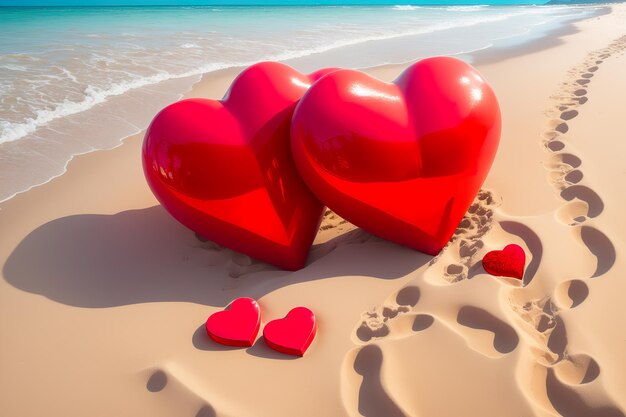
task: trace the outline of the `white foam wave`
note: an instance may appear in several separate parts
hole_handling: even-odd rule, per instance
[[[0,69],[1,68],[12,71],[16,71],[25,72],[29,70],[25,67],[20,65],[8,64],[3,64],[5,65],[0,65]]]
[[[420,6],[408,5],[396,5],[391,8],[394,10],[405,11],[416,10],[421,8]]]
[[[141,77],[128,81],[116,83],[105,89],[92,86],[88,86],[84,91],[85,97],[80,102],[65,100],[51,109],[40,109],[35,112],[35,117],[27,119],[21,122],[14,122],[0,121],[0,144],[17,140],[31,134],[41,127],[55,120],[82,112],[106,101],[109,97],[121,95],[131,90],[158,83],[173,78],[181,78],[228,67],[228,64],[210,64],[198,69],[179,74],[173,74],[166,72],[162,72],[149,76]]]
[[[200,46],[198,44],[194,43],[185,43],[179,46],[184,49],[199,48]]]
[[[456,24],[448,23],[444,23],[423,28],[391,33],[362,37],[351,39],[338,41],[328,44],[321,45],[304,50],[289,51],[279,54],[263,58],[260,60],[272,60],[279,61],[298,58],[324,52],[338,48],[347,46],[351,46],[372,41],[377,41],[394,39],[409,36],[419,35],[441,31],[465,27],[469,27],[484,23],[496,22],[508,19],[519,15],[519,13],[510,13],[506,14],[502,14],[468,20]],[[241,65],[251,65],[247,63]]]
[[[225,68],[237,66],[247,66],[259,61],[281,61],[303,57],[324,52],[338,48],[373,41],[378,41],[423,34],[476,25],[484,23],[502,21],[524,13],[515,12],[503,14],[477,17],[473,19],[466,19],[461,22],[453,23],[447,23],[403,31],[359,37],[318,45],[304,49],[288,50],[282,53],[257,57],[254,61],[244,62],[225,62],[211,63],[180,73],[174,73],[163,71],[153,75],[140,77],[130,80],[113,84],[104,89],[89,85],[84,91],[84,97],[82,101],[73,101],[65,100],[52,108],[36,110],[34,117],[18,122],[0,121],[0,143],[8,142],[20,139],[34,132],[41,127],[57,119],[85,111],[105,101],[110,97],[120,95],[132,90],[164,81],[169,79],[189,77]],[[93,59],[111,60],[107,57],[97,56]],[[181,49],[187,45],[196,45],[191,43],[181,45]],[[419,7],[417,6],[396,6],[400,7]],[[462,7],[477,7],[475,6],[458,6]]]
[[[478,11],[486,8],[490,6],[486,5],[471,5],[469,6],[449,6],[445,7],[445,10],[449,11],[462,12],[469,12]]]

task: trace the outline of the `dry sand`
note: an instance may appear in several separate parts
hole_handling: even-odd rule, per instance
[[[327,213],[306,269],[287,273],[197,238],[159,207],[144,181],[140,160],[141,134],[127,139],[121,147],[75,158],[65,175],[0,205],[0,256],[3,278],[0,282],[0,415],[7,416],[307,416],[426,416],[431,417],[624,416],[626,411],[626,256],[626,226],[622,217],[626,206],[626,181],[623,101],[626,96],[626,6],[615,5],[611,14],[576,23],[577,32],[553,39],[548,48],[528,50],[502,60],[479,60],[477,64],[500,98],[504,124],[501,145],[491,173],[452,242],[435,258],[378,239]],[[271,351],[260,339],[249,349],[229,349],[209,341],[202,326],[207,317],[241,295],[255,297],[261,305],[263,323],[282,316],[295,305],[306,305],[318,315],[319,333],[304,358],[294,358]],[[528,256],[524,281],[488,276],[479,264],[484,253],[511,243],[521,244]],[[187,96],[222,97],[236,70],[207,75]],[[387,66],[368,70],[381,78],[391,81],[403,66]]]

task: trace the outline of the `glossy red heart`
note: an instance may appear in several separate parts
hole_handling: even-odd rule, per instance
[[[314,313],[306,307],[296,307],[289,312],[284,318],[271,321],[264,326],[263,334],[266,344],[273,349],[283,353],[298,356],[303,356],[315,337],[317,329],[316,319]]]
[[[490,168],[498,146],[501,122],[499,106],[492,90],[483,78],[469,65],[455,58],[438,57],[423,60],[410,66],[392,83],[385,83],[359,71],[341,70],[328,74],[313,85],[299,103],[294,113],[291,132],[292,150],[297,167],[308,186],[328,207],[350,222],[376,235],[433,255],[439,252],[448,241],[475,197]]]
[[[509,244],[502,250],[497,250],[489,252],[485,255],[482,261],[483,267],[487,273],[497,276],[511,277],[519,279],[523,278],[524,269],[526,257],[524,250],[519,245],[513,244]]]
[[[236,299],[230,304],[226,310],[217,312],[211,315],[206,322],[206,330],[208,335],[215,341],[223,345],[248,347],[252,345],[258,333],[260,325],[260,309],[258,303],[253,299],[244,297]]]
[[[263,62],[247,68],[234,81],[223,100],[195,99],[182,100],[167,107],[157,114],[147,131],[144,141],[142,156],[145,175],[154,194],[169,213],[183,224],[206,238],[232,249],[286,269],[295,270],[303,266],[321,219],[323,207],[302,181],[292,160],[289,141],[290,120],[295,106],[312,82],[334,69],[325,69],[309,75],[302,74],[287,65],[273,62]]]

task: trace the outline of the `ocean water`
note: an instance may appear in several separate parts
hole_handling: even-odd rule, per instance
[[[181,97],[204,73],[266,60],[284,61],[305,72],[326,66],[362,67],[401,62],[433,55],[462,55],[470,58],[473,51],[519,44],[538,38],[568,22],[596,15],[603,7],[597,6],[351,6],[246,7],[242,6],[168,7],[0,8],[0,202],[63,173],[69,160],[75,155],[118,146],[124,138],[145,128],[159,109]]]

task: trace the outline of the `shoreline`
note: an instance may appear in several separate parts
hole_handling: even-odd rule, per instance
[[[552,29],[548,29],[543,35],[536,39],[525,41],[518,45],[506,47],[489,46],[467,52],[460,52],[449,55],[461,58],[470,57],[469,62],[473,65],[499,61],[535,51],[535,48],[543,49],[554,45],[541,45],[541,41],[547,39],[558,39],[563,36],[574,33],[576,22],[588,20],[611,12],[611,5],[606,5],[597,13],[588,17],[583,17],[564,22]],[[16,192],[0,201],[0,206],[20,194],[26,193],[38,187],[43,186],[67,173],[69,165],[75,158],[103,151],[108,151],[123,145],[124,142],[145,132],[146,127],[124,136],[114,146],[72,154],[69,160],[65,162],[62,172],[49,178],[43,182],[29,186],[27,189]],[[218,77],[225,71],[232,74],[237,74],[247,66],[244,65],[224,68],[205,73],[201,73],[193,76],[200,76],[199,80],[193,83],[190,88],[178,94],[178,98],[172,102],[198,95],[193,90],[201,88],[207,78]],[[378,68],[404,67],[420,59],[410,59],[412,60],[393,63],[387,63],[358,68],[365,71],[371,70],[376,72]],[[375,40],[362,42],[355,45],[340,46],[330,49],[350,48],[369,42],[380,42]],[[310,57],[306,55],[302,57],[284,59],[279,62],[296,60]],[[185,77],[165,80],[182,80],[193,75],[189,75]],[[314,53],[313,56],[329,52],[325,51]],[[411,37],[416,35],[405,35],[399,38]],[[219,100],[222,97],[211,97]]]

